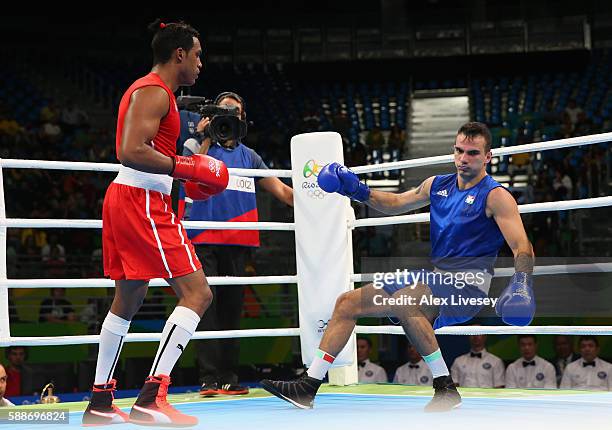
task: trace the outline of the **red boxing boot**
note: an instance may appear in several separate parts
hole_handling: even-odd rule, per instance
[[[198,424],[198,418],[184,414],[177,410],[167,402],[167,394],[168,388],[171,382],[170,377],[166,375],[160,375],[156,376],[148,376],[130,413],[130,422],[141,425],[186,427],[193,426]]]
[[[114,424],[120,424],[129,422],[129,416],[113,404],[114,397],[112,392],[115,391],[116,381],[114,379],[105,384],[94,385],[92,391],[92,395],[88,406],[83,415],[82,422],[83,426],[96,426]]]

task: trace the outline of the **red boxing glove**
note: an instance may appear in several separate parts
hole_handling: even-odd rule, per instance
[[[185,195],[191,199],[195,201],[196,200],[205,200],[218,193],[212,192],[211,188],[206,185],[190,181],[186,181],[184,185]]]
[[[207,155],[199,154],[195,154],[191,156],[174,156],[174,169],[169,175],[177,179],[195,182],[206,187],[208,193],[212,195],[220,193],[227,187],[229,179],[229,174],[226,165],[221,161]]]

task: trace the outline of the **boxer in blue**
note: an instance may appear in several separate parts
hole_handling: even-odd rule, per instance
[[[341,194],[389,215],[395,215],[430,205],[431,259],[436,271],[409,272],[411,276],[385,281],[380,285],[370,284],[339,296],[316,355],[307,372],[300,379],[288,382],[265,380],[261,383],[267,391],[301,408],[311,408],[317,391],[335,357],[344,347],[353,331],[358,318],[369,316],[387,316],[401,324],[407,336],[433,372],[434,397],[424,408],[429,412],[448,411],[461,405],[461,398],[455,387],[436,340],[434,329],[468,321],[480,311],[487,297],[495,259],[505,240],[513,251],[515,263],[515,273],[495,304],[496,312],[506,324],[524,326],[532,321],[535,311],[535,304],[532,287],[533,250],[525,231],[516,202],[510,193],[486,173],[486,166],[491,160],[491,135],[486,125],[472,122],[463,125],[458,131],[454,146],[454,161],[458,173],[431,177],[423,181],[418,188],[400,194],[371,190],[351,171],[338,163],[327,164],[319,173],[318,184],[324,190]],[[449,276],[458,278],[461,273],[461,285],[446,282]],[[464,282],[472,274],[470,283]]]

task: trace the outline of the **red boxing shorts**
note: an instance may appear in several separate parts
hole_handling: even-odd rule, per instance
[[[165,175],[151,175],[121,166],[119,175],[107,190],[103,207],[103,252],[104,274],[114,280],[148,280],[154,278],[176,278],[196,271],[202,267],[184,228],[172,210],[170,192],[172,178]],[[147,178],[164,176],[170,180],[152,184]]]

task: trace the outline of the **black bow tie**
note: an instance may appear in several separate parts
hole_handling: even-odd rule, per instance
[[[590,366],[595,367],[596,365],[597,364],[593,361],[594,362],[586,363],[588,362],[583,362],[583,367],[587,367]]]
[[[472,352],[470,352],[470,356],[471,358],[476,357],[480,359],[482,358],[482,353],[480,352],[476,353]]]
[[[366,363],[365,361],[361,361],[363,362],[358,362],[359,367],[365,367]]]
[[[534,360],[530,361],[523,361],[523,367],[532,366],[536,367],[535,366],[536,364]]]
[[[417,368],[417,370],[420,366],[417,364],[409,364],[409,368]]]

